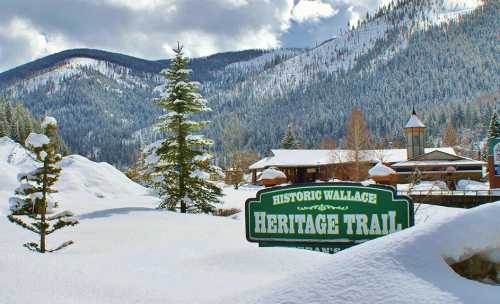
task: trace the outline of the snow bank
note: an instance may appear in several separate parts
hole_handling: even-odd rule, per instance
[[[21,172],[27,172],[33,170],[35,167],[35,162],[26,149],[25,149],[19,144],[7,137],[0,137],[0,200],[2,197],[9,198],[13,193],[14,189],[18,187],[17,175]],[[0,204],[0,216],[8,213],[8,204]]]
[[[477,253],[488,251],[500,245],[499,233],[500,229],[500,201],[457,213],[453,216],[444,217],[440,220],[424,224],[381,238],[362,244],[336,254],[326,263],[318,267],[314,267],[258,292],[254,290],[235,300],[231,299],[223,303],[234,301],[240,303],[415,303],[497,303],[500,296],[500,288],[468,280],[454,273],[446,262],[452,263],[466,259]]]
[[[285,173],[274,168],[268,168],[262,172],[258,180],[273,179],[282,178],[286,179],[287,178],[285,174]]]
[[[379,162],[374,166],[371,168],[370,168],[368,172],[370,176],[386,176],[397,173],[390,167],[384,165],[383,163]]]
[[[97,163],[79,155],[71,155],[66,157],[59,163],[62,169],[60,181],[55,187],[62,192],[76,192],[87,193],[99,198],[112,197],[118,197],[143,195],[148,191],[139,184],[133,182],[120,171],[111,165],[105,162]]]
[[[142,197],[149,196],[148,190],[128,179],[125,175],[110,164],[93,162],[84,157],[77,155],[71,155],[63,158],[59,165],[62,169],[61,177],[54,187],[60,192],[54,194],[54,198],[61,203],[61,207],[79,212],[92,208],[104,208],[109,201],[102,199],[135,200],[143,204],[144,200]],[[29,172],[35,169],[37,163],[27,150],[7,137],[1,137],[0,143],[0,214],[8,214],[8,204],[1,204],[1,200],[10,198],[18,186],[17,175],[21,173]],[[74,201],[74,196],[86,201],[86,205],[72,206],[71,202]],[[156,204],[154,197],[149,197],[148,200],[155,203],[149,206]]]

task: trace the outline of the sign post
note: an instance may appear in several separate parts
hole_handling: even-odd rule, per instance
[[[358,183],[313,183],[269,188],[259,191],[256,198],[251,198],[246,201],[245,208],[246,234],[247,241],[256,242],[263,247],[276,246],[293,247],[333,253],[360,243],[407,228],[414,225],[414,215],[413,204],[408,196],[398,196],[393,187],[382,185],[374,185],[364,186]]]
[[[490,189],[500,188],[500,136],[491,140],[488,144],[488,174]]]

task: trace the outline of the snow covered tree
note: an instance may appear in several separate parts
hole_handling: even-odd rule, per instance
[[[167,135],[156,151],[158,159],[154,166],[154,173],[152,177],[159,192],[162,197],[162,202],[158,208],[179,209],[182,213],[191,212],[209,212],[215,209],[213,204],[220,203],[219,198],[222,194],[221,189],[209,181],[208,177],[211,173],[215,173],[215,168],[208,163],[213,156],[207,152],[209,146],[213,145],[213,141],[201,135],[193,134],[208,125],[208,121],[195,121],[190,119],[191,115],[210,111],[206,100],[198,93],[200,84],[188,80],[191,70],[187,69],[188,60],[183,54],[181,45],[174,49],[175,56],[169,69],[160,72],[168,81],[161,97],[155,100],[156,104],[164,110],[165,114],[161,116],[156,126],[159,131],[163,132]]]
[[[73,244],[73,241],[68,241],[51,250],[47,250],[46,241],[46,237],[56,231],[64,227],[78,225],[78,221],[70,211],[65,211],[52,215],[58,203],[54,201],[51,194],[57,192],[53,186],[58,180],[61,169],[57,164],[61,159],[61,155],[56,153],[56,148],[51,139],[56,137],[57,121],[51,117],[46,117],[42,124],[45,134],[30,133],[26,140],[25,145],[34,153],[38,167],[31,172],[19,174],[18,178],[21,184],[15,191],[15,196],[10,199],[10,204],[11,214],[7,217],[10,221],[19,225],[24,228],[33,232],[40,236],[40,243],[32,242],[23,245],[28,249],[42,253],[56,251]]]
[[[490,124],[488,134],[488,142],[493,139],[497,137],[500,137],[500,123],[495,109],[490,120]]]
[[[292,126],[288,124],[288,128],[286,133],[282,140],[282,148],[285,149],[296,149],[297,147],[297,143],[293,134]]]

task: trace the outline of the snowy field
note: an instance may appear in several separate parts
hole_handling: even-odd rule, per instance
[[[56,195],[62,210],[68,208],[79,215],[80,225],[59,231],[49,237],[49,248],[71,239],[75,244],[59,252],[43,255],[26,250],[21,244],[35,239],[34,235],[7,221],[8,199],[16,186],[16,173],[30,167],[30,161],[23,149],[8,140],[0,138],[0,304],[35,303],[45,304],[98,303],[401,303],[499,303],[500,287],[471,281],[456,275],[444,261],[458,261],[477,253],[500,247],[500,202],[468,210],[423,205],[418,210],[416,227],[360,245],[333,255],[287,248],[261,248],[245,240],[243,216],[221,217],[202,215],[185,215],[155,210],[158,200],[149,194],[148,190],[132,182],[110,165],[92,162],[80,156],[67,156],[62,163],[63,173],[57,188],[62,192]],[[254,187],[243,187],[237,190],[225,186],[224,208],[242,208],[246,198],[254,196],[258,189]]]

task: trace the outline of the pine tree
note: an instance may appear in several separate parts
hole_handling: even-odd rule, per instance
[[[1,103],[0,106],[0,137],[7,136],[9,135],[7,128],[7,124],[3,110],[1,107]]]
[[[288,124],[288,128],[286,133],[282,140],[282,148],[285,149],[295,149],[297,148],[297,144],[295,138],[293,134],[292,126]]]
[[[199,93],[198,83],[189,81],[190,70],[186,69],[188,60],[183,54],[181,45],[174,50],[175,56],[169,69],[164,70],[160,73],[168,80],[161,98],[155,100],[156,104],[163,109],[166,114],[160,117],[157,126],[158,130],[164,132],[167,136],[156,151],[159,159],[155,166],[154,176],[155,186],[162,197],[162,202],[158,208],[180,209],[181,213],[192,212],[209,212],[214,210],[214,204],[219,203],[219,198],[222,194],[221,189],[205,178],[216,170],[208,163],[212,157],[207,150],[213,144],[212,140],[206,138],[202,135],[193,134],[208,125],[208,121],[194,121],[189,119],[191,115],[211,111],[207,106],[207,102]]]
[[[20,174],[19,177],[21,184],[15,191],[15,196],[10,199],[11,214],[7,217],[10,221],[19,225],[24,228],[33,232],[40,236],[40,243],[32,242],[24,244],[25,247],[33,251],[43,253],[56,251],[73,244],[73,241],[68,241],[51,250],[47,250],[46,241],[46,237],[56,231],[64,227],[78,225],[78,220],[74,218],[70,211],[64,211],[54,215],[50,215],[57,206],[58,203],[53,200],[50,194],[57,192],[53,187],[58,180],[61,169],[56,163],[62,159],[60,155],[56,153],[55,146],[50,140],[56,136],[57,123],[55,119],[46,117],[43,124],[45,134],[30,133],[26,141],[26,145],[35,155],[38,165],[36,169],[28,173]]]
[[[488,134],[488,143],[493,139],[497,137],[500,137],[500,123],[495,109],[491,117],[490,122]]]

